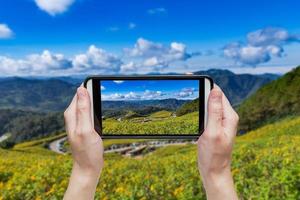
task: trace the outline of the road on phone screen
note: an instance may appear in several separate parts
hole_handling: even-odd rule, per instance
[[[120,144],[113,144],[106,148],[105,147],[104,153],[118,153],[124,156],[134,157],[138,157],[151,152],[157,149],[157,148],[174,145],[176,145],[195,144],[197,142],[194,140],[155,140],[151,141],[148,141],[132,143]],[[55,140],[48,144],[48,146],[50,150],[59,154],[65,154],[67,153],[65,149],[63,148],[64,144],[67,139],[67,137],[66,137]]]
[[[54,152],[61,154],[65,154],[66,153],[63,149],[63,145],[64,143],[67,139],[67,137],[64,137],[53,141],[50,143],[49,144],[49,149]]]

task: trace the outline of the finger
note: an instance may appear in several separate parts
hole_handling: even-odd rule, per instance
[[[222,96],[223,112],[223,118],[224,118],[229,115],[235,112],[226,96],[220,87],[216,84],[214,84],[214,87],[218,89],[222,92],[223,95]]]
[[[222,98],[223,106],[223,111],[224,109],[223,116],[223,127],[225,131],[225,135],[226,134],[232,138],[236,136],[238,122],[239,118],[237,114],[233,108],[232,107],[229,101],[225,95],[224,94]]]
[[[76,114],[77,124],[76,131],[77,131],[82,134],[90,132],[94,128],[92,127],[91,108],[89,94],[85,88],[81,86],[77,90],[77,103]]]
[[[77,99],[77,95],[75,94],[70,104],[66,110],[65,109],[64,115],[66,130],[68,134],[73,134],[76,127],[76,109]]]
[[[211,90],[208,100],[208,119],[207,126],[206,128],[211,136],[213,136],[219,132],[218,130],[221,130],[222,126],[223,108],[222,101],[222,97],[223,93],[222,92],[218,87],[213,87],[215,88]]]

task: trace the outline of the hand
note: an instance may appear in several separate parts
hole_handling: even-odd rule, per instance
[[[66,129],[71,148],[73,160],[73,168],[68,188],[65,195],[64,199],[93,199],[100,174],[103,167],[103,145],[102,140],[98,134],[94,129],[91,114],[91,108],[89,95],[86,89],[82,86],[77,89],[77,92],[69,106],[64,113]]]
[[[238,116],[231,106],[228,100],[219,87],[216,85],[209,95],[208,104],[208,119],[206,128],[204,132],[198,140],[198,165],[200,173],[201,174],[206,193],[208,199],[238,199],[237,195],[234,188],[234,185],[231,173],[231,155],[233,148],[234,140],[236,135],[238,122]]]

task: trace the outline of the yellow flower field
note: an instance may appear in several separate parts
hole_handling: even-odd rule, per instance
[[[237,138],[233,157],[232,170],[240,199],[299,199],[300,193],[300,117],[295,118],[289,118],[279,122],[271,124]],[[159,149],[139,159],[131,158],[126,158],[116,154],[105,154],[105,167],[101,176],[96,195],[96,199],[120,199],[124,200],[135,199],[162,199],[205,199],[205,195],[197,168],[196,157],[196,146],[191,144],[182,146],[171,146]],[[10,150],[0,149],[0,199],[11,200],[54,199],[62,199],[64,193],[68,183],[72,162],[69,155],[57,155],[39,146],[21,147]]]

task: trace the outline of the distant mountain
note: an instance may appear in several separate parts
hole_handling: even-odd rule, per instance
[[[264,124],[269,121],[274,121],[279,118],[284,117],[290,115],[300,115],[300,66],[290,72],[286,74],[280,78],[269,83],[264,86],[246,100],[239,106],[238,111],[240,118],[240,130],[245,131],[250,130],[258,127]]]
[[[72,76],[68,77],[56,77],[52,78],[46,77],[32,77],[22,78],[16,77],[4,78],[0,78],[0,108],[7,108],[28,110],[41,111],[60,111],[64,110],[70,101],[74,94],[76,89],[85,78],[81,76]],[[195,74],[210,75],[221,88],[222,88],[229,99],[234,105],[237,105],[253,93],[259,88],[269,82],[279,77],[278,75],[270,74],[257,75],[245,74],[235,74],[228,70],[212,69],[211,70],[194,72]]]
[[[203,75],[207,75],[213,78],[213,79],[222,89],[230,101],[233,105],[237,105],[256,91],[261,87],[266,84],[273,80],[277,79],[280,75],[270,74],[255,75],[249,74],[235,74],[232,72],[228,70],[212,69],[205,71],[199,71],[194,73],[194,74]]]
[[[60,111],[65,109],[69,103],[76,89],[75,85],[61,80],[55,79],[47,79],[43,80],[37,79],[29,79],[14,77],[10,78],[5,78],[0,80],[0,109],[6,108],[17,109],[29,110],[42,111]]]
[[[114,117],[127,114],[129,112],[133,112],[140,115],[146,115],[154,112],[163,110],[174,111],[181,106],[187,102],[189,102],[189,100],[180,100],[174,99],[170,98],[172,99],[154,100],[146,100],[140,101],[142,100],[126,101],[103,101],[102,104],[103,115],[107,117]]]
[[[18,77],[0,78],[0,136],[6,133],[12,134],[10,140],[14,142],[19,142],[48,135],[64,129],[62,111],[66,108],[84,77],[79,76],[77,77],[57,77],[53,78],[45,77],[30,77],[22,78]],[[256,91],[260,87],[278,77],[277,75],[269,74],[260,75],[240,74],[235,74],[227,70],[209,70],[196,72],[196,74],[205,74],[211,76],[222,88],[229,98],[232,103],[237,104]],[[142,102],[108,102],[108,106],[103,108],[107,115],[134,115],[139,116],[162,110],[173,111],[181,108],[185,112],[194,107],[192,102],[179,101],[175,99],[154,101],[145,102],[149,106],[145,106]],[[184,106],[185,104],[191,106]]]

